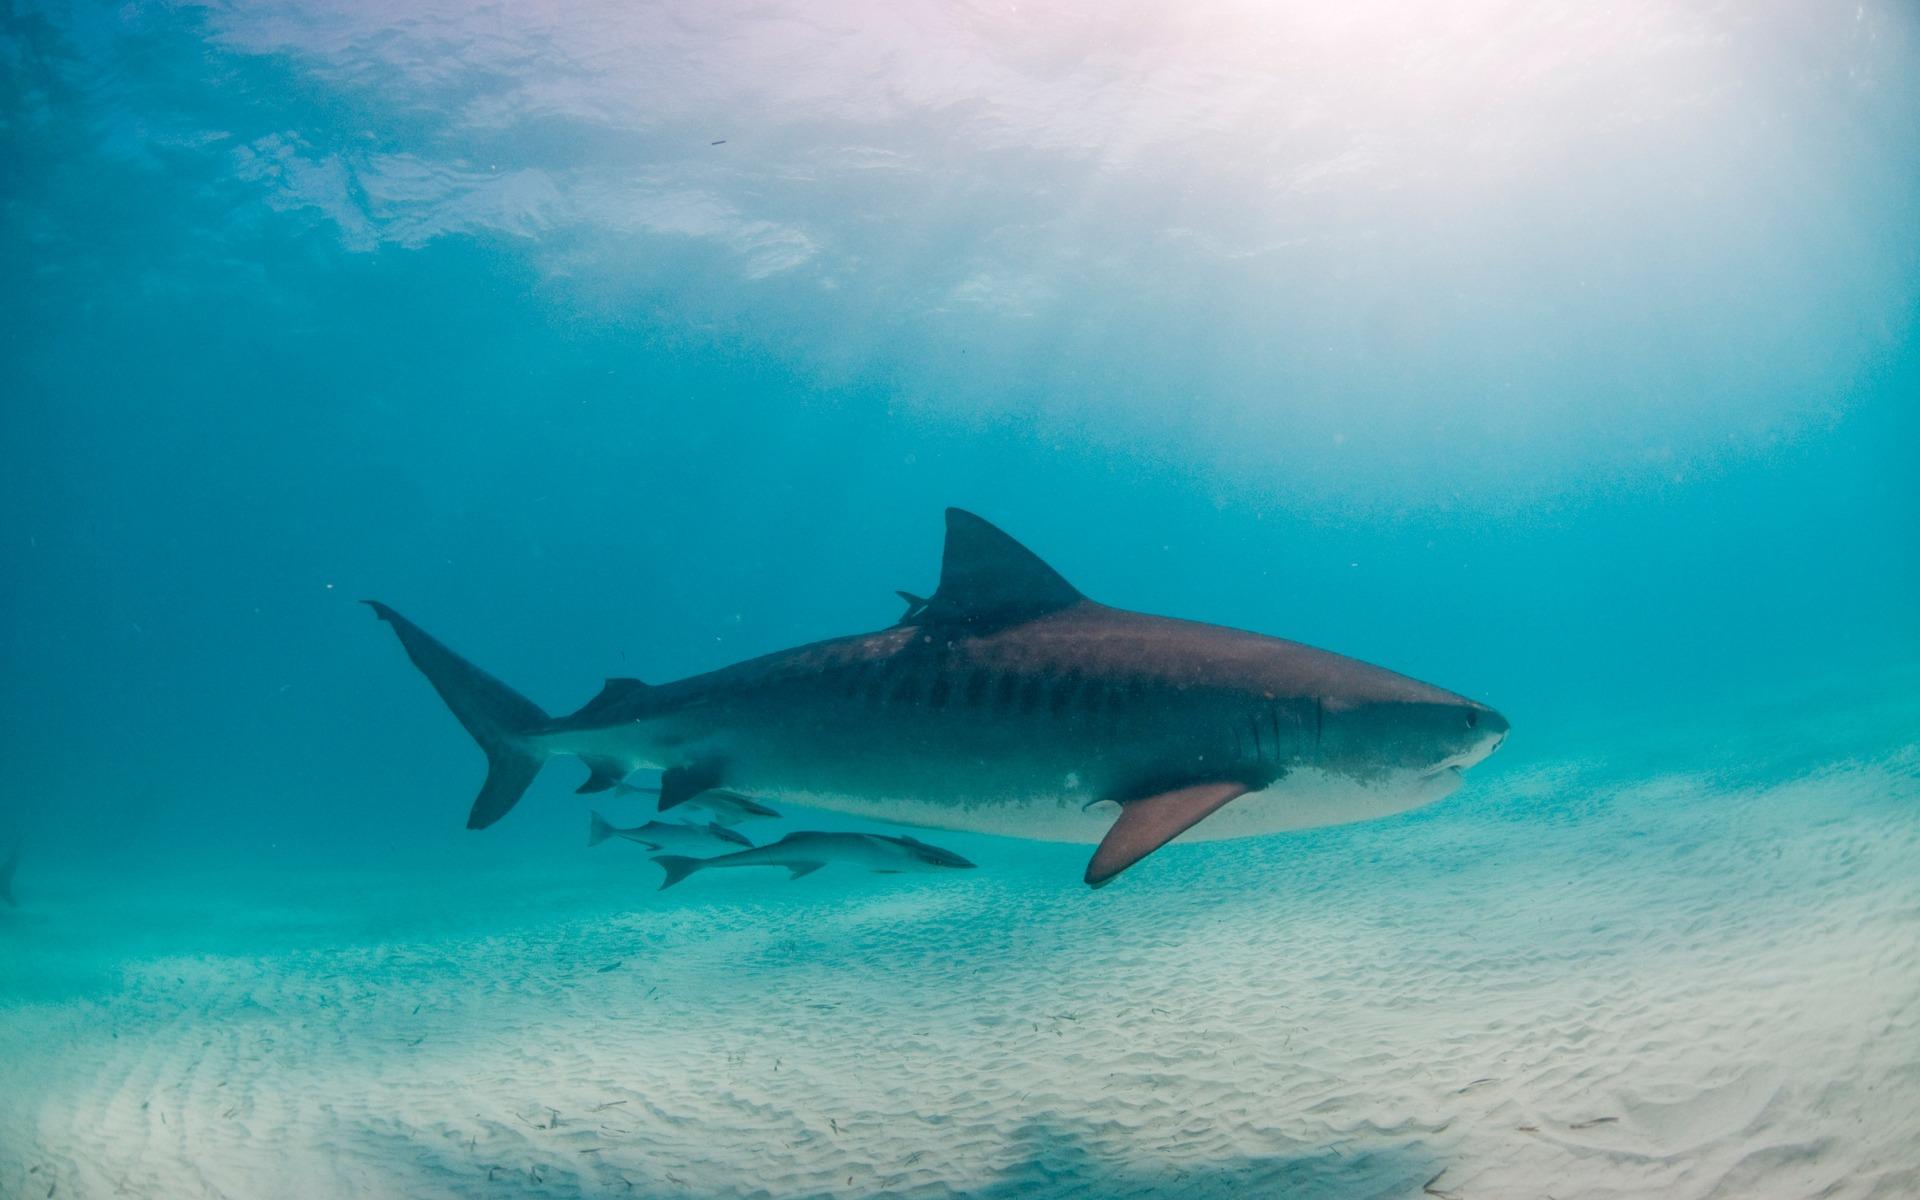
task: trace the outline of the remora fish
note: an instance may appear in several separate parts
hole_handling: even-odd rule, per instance
[[[945,869],[971,869],[976,865],[959,855],[906,836],[799,831],[768,845],[709,858],[662,855],[653,858],[666,872],[660,889],[670,887],[697,871],[710,868],[778,866],[790,869],[790,879],[797,879],[830,864],[838,863],[864,867],[876,873],[930,872]]]
[[[722,785],[899,824],[1098,843],[1084,878],[1097,887],[1181,833],[1211,840],[1374,818],[1438,800],[1503,741],[1509,723],[1484,704],[1356,660],[1260,634],[1111,608],[1089,600],[1035,555],[979,516],[949,508],[941,578],[931,598],[913,597],[901,622],[887,629],[802,646],[668,684],[614,678],[578,712],[556,719],[456,655],[387,606],[369,601],[488,756],[489,771],[467,824],[486,828],[512,808],[547,758],[575,755],[591,769],[582,792],[605,790],[638,768],[662,769],[661,811]]]
[[[731,789],[723,788],[710,788],[681,802],[685,805],[701,809],[711,814],[714,821],[724,826],[733,826],[753,818],[777,818],[780,814],[775,810]],[[622,782],[614,785],[612,790],[616,795],[659,794],[660,787],[637,785]]]
[[[725,846],[752,847],[754,842],[744,836],[715,822],[704,826],[687,823],[652,821],[640,826],[628,828],[616,828],[596,811],[590,814],[589,847],[615,837],[635,842],[651,850],[721,852]]]

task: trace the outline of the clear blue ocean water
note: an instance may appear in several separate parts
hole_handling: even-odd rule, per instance
[[[13,907],[0,906],[0,1196],[1920,1196],[1920,615],[1920,16],[1909,4],[1334,5],[404,4],[27,4],[0,15],[0,761],[0,854],[19,841]],[[898,618],[894,589],[932,590],[946,505],[981,512],[1102,602],[1297,638],[1494,704],[1514,733],[1443,803],[1379,822],[1165,850],[1101,893],[1080,884],[1086,847],[923,832],[981,864],[964,878],[731,872],[664,893],[639,847],[584,845],[589,807],[638,824],[648,804],[575,796],[576,768],[554,766],[501,825],[463,829],[483,760],[359,599],[386,600],[555,713],[578,707],[608,675],[667,680]],[[886,828],[793,808],[775,828]]]

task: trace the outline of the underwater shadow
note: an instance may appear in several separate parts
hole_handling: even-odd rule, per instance
[[[1174,1196],[1199,1200],[1210,1198],[1284,1197],[1288,1200],[1390,1200],[1419,1195],[1446,1164],[1430,1146],[1416,1139],[1375,1139],[1363,1148],[1350,1145],[1208,1159],[1120,1162],[1099,1147],[1104,1140],[1090,1130],[1080,1132],[1037,1120],[1019,1127],[1014,1139],[1025,1155],[984,1188],[957,1189],[949,1194],[980,1200],[1012,1200],[1042,1196],[1113,1197]]]

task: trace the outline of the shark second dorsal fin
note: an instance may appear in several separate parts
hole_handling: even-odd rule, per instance
[[[986,520],[956,507],[946,510],[947,529],[940,582],[935,594],[917,611],[909,609],[909,619],[917,617],[933,623],[955,623],[975,625],[1003,625],[1031,619],[1072,606],[1085,598],[1061,575],[1032,552]]]
[[[648,686],[637,678],[607,678],[602,688],[597,694],[567,719],[574,722],[593,719],[634,694],[647,690]]]
[[[905,602],[907,607],[903,615],[897,623],[903,625],[910,624],[924,612],[930,603],[929,599],[897,588],[895,594]]]

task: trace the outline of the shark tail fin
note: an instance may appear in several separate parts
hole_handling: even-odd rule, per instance
[[[659,890],[664,890],[675,885],[705,865],[705,860],[695,857],[671,855],[654,856],[653,861],[662,867],[665,874]]]
[[[393,627],[407,653],[488,757],[488,775],[466,821],[469,829],[483,829],[500,819],[520,799],[544,762],[544,756],[526,747],[523,735],[549,720],[544,711],[499,681],[465,660],[389,607],[376,601],[366,601],[379,618]]]
[[[613,826],[596,811],[590,813],[590,831],[587,846],[597,846],[612,836],[615,831]]]

